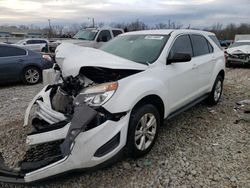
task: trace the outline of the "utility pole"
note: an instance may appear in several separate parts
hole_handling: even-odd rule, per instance
[[[92,26],[94,29],[95,25],[95,21],[94,18],[91,18],[89,17],[87,18],[92,20]]]
[[[95,27],[95,23],[94,18],[92,18],[93,28]]]
[[[49,27],[49,33],[48,38],[51,38],[52,31],[50,19],[48,19]]]

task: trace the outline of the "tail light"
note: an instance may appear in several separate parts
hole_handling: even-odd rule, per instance
[[[47,61],[53,62],[52,61],[52,59],[50,55],[48,55],[44,54],[43,56],[42,54],[42,58],[46,60]]]

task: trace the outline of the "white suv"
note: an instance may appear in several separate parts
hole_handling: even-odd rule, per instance
[[[49,42],[47,39],[35,38],[29,38],[21,40],[14,44],[12,45],[14,45],[25,48],[26,49],[34,51],[39,52],[43,51],[45,47]]]
[[[62,44],[57,48],[56,55],[57,65],[45,76],[56,79],[42,90],[32,101],[27,109],[24,124],[28,125],[28,119],[32,106],[36,105],[36,113],[31,125],[36,129],[27,137],[27,143],[31,148],[23,161],[20,162],[21,166],[19,173],[7,168],[1,168],[0,180],[5,181],[31,182],[42,179],[71,170],[80,169],[88,169],[94,167],[99,167],[107,164],[123,152],[133,157],[139,157],[148,153],[155,143],[160,126],[164,119],[169,119],[204,99],[213,105],[219,102],[222,92],[223,81],[225,76],[225,64],[224,53],[216,43],[218,42],[214,34],[209,32],[190,30],[154,30],[150,31],[140,31],[123,34],[110,41],[99,50],[91,48],[80,47],[72,44]],[[41,155],[33,158],[33,153]]]

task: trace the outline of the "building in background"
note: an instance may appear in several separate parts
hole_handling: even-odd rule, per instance
[[[44,30],[34,29],[23,29],[12,27],[0,27],[0,42],[7,42],[14,43],[22,39],[27,38],[47,38],[47,34]]]
[[[47,34],[42,30],[25,29],[21,29],[10,27],[0,27],[0,37],[15,37],[32,38],[43,38],[47,36]]]

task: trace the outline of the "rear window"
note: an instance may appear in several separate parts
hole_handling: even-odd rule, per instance
[[[217,46],[221,49],[221,46],[216,36],[214,35],[209,35],[209,38],[213,40]]]
[[[0,46],[0,57],[4,57],[19,56],[26,55],[26,50],[14,47],[4,46]]]

